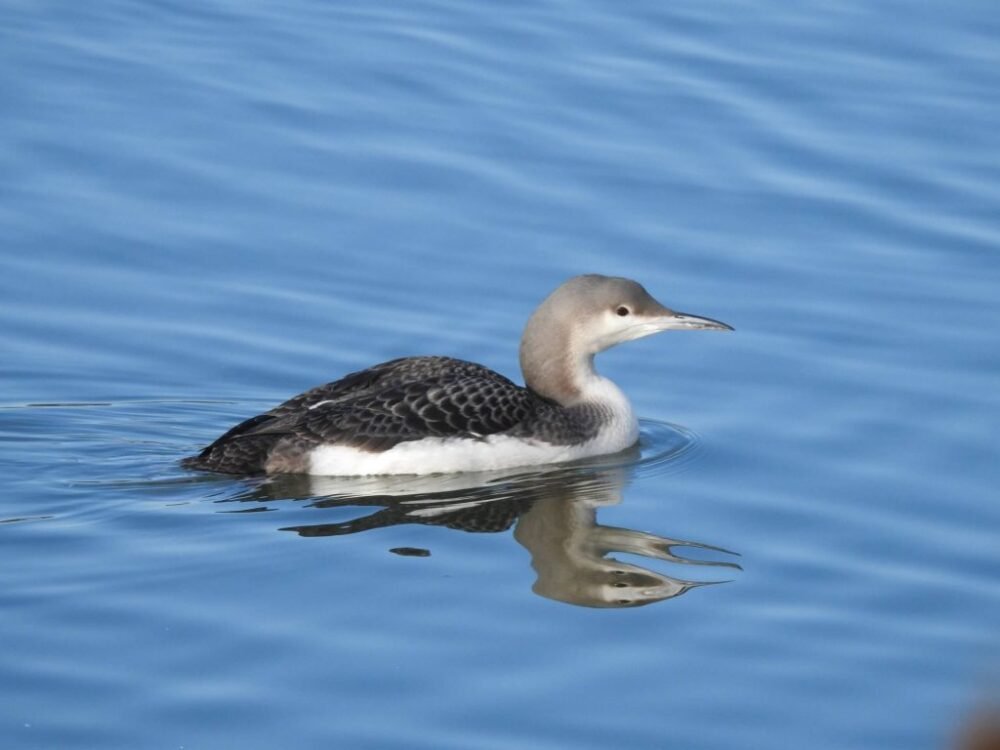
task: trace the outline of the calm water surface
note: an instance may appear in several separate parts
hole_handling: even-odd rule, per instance
[[[994,3],[571,3],[116,1],[89,3],[6,2],[0,9],[0,482],[0,735],[3,748],[736,748],[945,748],[973,707],[1000,698],[1000,389],[1000,16]],[[641,453],[538,473],[420,480],[243,480],[185,473],[176,462],[240,418],[351,370],[400,355],[438,353],[479,361],[515,378],[519,330],[536,303],[564,278],[584,271],[634,276],[668,305],[732,323],[735,335],[669,333],[603,354],[598,365],[630,395],[644,420]]]

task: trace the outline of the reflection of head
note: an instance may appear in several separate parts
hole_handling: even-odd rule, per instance
[[[624,478],[617,472],[602,472],[601,481],[590,482],[585,493],[578,492],[570,485],[537,502],[520,518],[514,536],[532,554],[532,564],[538,575],[532,591],[542,596],[564,602],[593,607],[618,607],[637,606],[677,596],[703,583],[682,580],[609,557],[614,552],[638,555],[676,563],[694,563],[672,554],[675,546],[702,546],[659,537],[648,533],[598,525],[596,521],[596,508],[600,505],[616,504],[620,501]],[[732,563],[696,563],[735,567]]]

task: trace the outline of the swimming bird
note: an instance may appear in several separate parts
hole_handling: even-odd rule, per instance
[[[673,311],[655,300],[640,283],[624,278],[590,274],[572,277],[550,294],[532,314],[522,334],[519,359],[525,386],[519,386],[502,375],[479,364],[441,356],[406,357],[382,363],[302,393],[268,411],[236,425],[196,455],[182,461],[186,468],[239,475],[291,473],[342,476],[443,473],[492,470],[562,462],[623,451],[638,442],[638,421],[628,400],[615,384],[595,371],[594,355],[618,344],[668,330],[733,330],[717,320]]]

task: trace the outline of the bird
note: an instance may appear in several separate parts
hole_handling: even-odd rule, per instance
[[[637,444],[639,436],[638,420],[626,395],[609,379],[596,372],[594,356],[615,345],[669,330],[734,330],[729,325],[713,319],[674,311],[654,299],[640,283],[626,278],[587,274],[569,278],[544,299],[527,321],[520,343],[519,360],[524,387],[480,364],[444,356],[411,356],[381,363],[304,392],[263,413],[239,423],[195,455],[181,461],[186,469],[236,475],[303,474],[330,476],[419,475],[490,471],[558,463],[621,452]]]

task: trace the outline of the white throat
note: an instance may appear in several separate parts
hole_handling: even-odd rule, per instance
[[[593,357],[589,357],[587,366],[579,380],[580,394],[577,403],[582,404],[586,403],[600,406],[609,414],[609,419],[596,439],[602,442],[609,453],[626,449],[635,444],[639,437],[638,422],[630,401],[616,384],[609,379],[600,375],[593,367]]]

